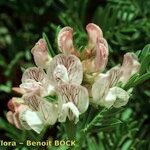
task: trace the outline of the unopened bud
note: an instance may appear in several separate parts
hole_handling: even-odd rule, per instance
[[[46,41],[44,39],[40,39],[31,50],[32,55],[33,53],[34,60],[36,65],[43,68],[43,69],[47,69],[48,66],[51,60],[51,58],[48,52],[48,49]]]

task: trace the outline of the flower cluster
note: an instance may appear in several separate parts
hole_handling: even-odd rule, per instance
[[[129,99],[129,92],[121,88],[118,83],[126,84],[132,75],[138,72],[140,68],[140,65],[135,54],[131,53],[124,54],[123,64],[114,67],[105,73],[102,73],[106,67],[108,59],[108,45],[99,26],[92,23],[89,23],[86,27],[89,39],[88,44],[82,52],[79,52],[73,43],[73,29],[70,27],[65,27],[59,32],[57,40],[58,40],[58,48],[61,53],[52,58],[49,54],[47,44],[44,39],[40,39],[31,50],[35,61],[36,67],[31,67],[25,70],[22,77],[21,83],[19,88],[13,88],[22,94],[22,98],[17,98],[15,97],[10,100],[8,104],[9,111],[7,113],[7,118],[10,123],[21,129],[31,130],[32,129],[38,133],[41,132],[45,125],[54,125],[57,121],[61,122],[65,122],[67,118],[75,123],[77,123],[79,119],[79,115],[83,113],[88,109],[89,103],[93,105],[99,105],[108,108],[113,107],[117,108],[126,105]],[[47,97],[54,98],[51,102]]]

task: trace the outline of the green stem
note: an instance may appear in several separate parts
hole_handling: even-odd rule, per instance
[[[104,116],[102,114],[108,109],[104,108],[93,118],[93,120],[88,124],[87,125],[83,130],[83,132],[88,132],[91,128],[97,121],[98,120],[99,120]]]
[[[82,150],[83,147],[82,146],[86,138],[87,132],[85,132],[82,130],[86,127],[84,126],[88,126],[87,125],[91,119],[92,115],[93,117],[94,110],[92,106],[91,108],[90,106],[89,111],[87,115],[88,116],[84,118],[82,126],[81,126],[79,138],[77,141],[77,145],[75,146],[74,150]]]
[[[76,142],[76,131],[77,127],[76,129],[76,124],[72,121],[67,120],[65,124],[65,130],[67,135],[67,139],[70,140],[75,140]],[[69,147],[69,149],[67,150],[73,150],[74,148],[73,147]]]
[[[76,126],[74,122],[72,121],[67,121],[66,125],[66,129],[67,135],[69,140],[72,140],[76,138]]]
[[[85,133],[83,131],[82,133],[81,131],[80,136],[76,143],[77,143],[73,150],[82,150],[83,146],[82,148],[82,145],[86,137]]]

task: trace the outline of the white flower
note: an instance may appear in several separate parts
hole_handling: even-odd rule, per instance
[[[27,93],[33,92],[34,93],[43,97],[44,96],[49,95],[54,93],[54,88],[49,82],[47,74],[46,74],[42,68],[38,67],[31,67],[27,69],[26,69],[24,73],[23,72],[22,81],[22,85],[21,83],[20,88],[24,89]]]
[[[132,75],[139,72],[140,66],[140,62],[139,64],[137,56],[133,53],[129,52],[130,53],[126,53],[124,56],[123,62],[121,67],[120,70],[122,71],[122,75],[120,79],[118,80],[121,81],[124,83],[125,83],[129,80]]]
[[[87,110],[89,103],[89,98],[87,89],[85,87],[75,84],[60,84],[60,85],[56,87],[56,89],[58,93],[58,101],[59,115],[58,120],[61,122],[65,122],[67,117],[70,118],[68,119],[76,122],[74,123],[78,122],[79,116],[79,115],[83,113]]]
[[[73,29],[70,27],[65,27],[61,29],[58,35],[57,42],[58,40],[58,46],[59,50],[65,54],[70,54],[74,51],[73,38]]]
[[[6,116],[8,121],[12,124],[16,126],[17,128],[22,129],[31,130],[31,129],[39,133],[42,131],[46,124],[47,125],[52,125],[56,123],[58,115],[58,108],[56,104],[52,104],[41,98],[36,95],[29,94],[25,94],[22,99],[18,98],[14,98],[10,100],[8,104],[8,108],[11,110],[7,112]]]
[[[105,100],[105,98],[110,88],[114,86],[115,85],[118,78],[118,70],[114,69],[112,71],[106,74],[100,74],[99,77],[92,86],[92,92],[93,102],[100,105],[104,105],[103,104]]]
[[[15,97],[11,99],[8,104],[8,108],[11,110],[7,112],[6,116],[8,121],[12,124],[16,126],[17,128],[22,129],[30,130],[32,129],[38,133],[40,133],[44,126],[44,124],[38,114],[38,112],[35,112],[30,109],[26,104],[25,106],[23,99],[17,98]]]
[[[57,104],[49,102],[44,98],[40,97],[39,96],[32,93],[28,94],[23,95],[23,97],[22,97],[26,105],[30,107],[29,108],[33,111],[37,111],[41,117],[44,123],[44,124],[51,125],[55,124],[57,120],[58,114],[58,109]]]
[[[140,66],[139,62],[137,61],[137,57],[132,53],[128,53],[124,55],[124,58],[123,63],[121,67],[119,66],[114,67],[111,69],[105,74],[100,74],[98,78],[92,86],[92,90],[93,102],[102,106],[109,108],[112,106],[115,107],[120,107],[126,105],[129,99],[129,94],[124,90],[119,87],[117,87],[117,83],[120,82],[127,83],[127,82],[133,74],[138,73]]]
[[[56,86],[57,84],[66,83],[74,83],[81,84],[82,82],[83,76],[83,72],[82,65],[80,61],[77,57],[73,55],[68,55],[60,54],[56,56],[55,56],[51,62],[49,66],[47,74],[48,74],[48,77],[51,83],[51,84]]]
[[[44,39],[40,39],[35,45],[32,49],[31,52],[33,54],[34,60],[36,65],[43,68],[43,69],[47,69],[48,66],[52,58],[50,56],[48,52],[47,44],[45,40]]]

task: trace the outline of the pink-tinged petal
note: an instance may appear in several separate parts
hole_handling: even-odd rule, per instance
[[[65,83],[67,81],[70,83],[74,83],[81,84],[83,78],[83,74],[82,65],[80,61],[77,57],[73,55],[68,55],[60,54],[56,56],[55,56],[51,62],[49,67],[48,70],[48,78],[49,78],[52,85],[56,85],[62,83],[65,79]]]
[[[86,27],[87,33],[88,31],[89,41],[89,45],[92,45],[90,44],[95,45],[96,45],[97,41],[97,39],[103,37],[103,34],[101,29],[100,28],[100,27],[93,23],[89,23]]]
[[[137,56],[133,53],[126,53],[124,56],[123,62],[121,68],[121,70],[123,73],[120,79],[120,82],[121,80],[124,84],[125,83],[129,80],[132,75],[139,72],[140,66],[140,62],[139,64]]]
[[[80,113],[84,113],[87,109],[89,105],[89,97],[88,92],[86,88],[79,85],[73,84],[62,84],[56,87],[56,91],[58,92],[59,100],[59,104],[61,108],[64,103],[72,102],[77,108],[78,108]]]
[[[11,110],[13,112],[15,112],[17,108],[18,107],[24,103],[23,99],[15,97],[11,98],[13,99],[10,99],[7,105],[10,111]]]
[[[19,113],[15,112],[14,113],[10,111],[8,113],[7,111],[6,117],[9,123],[12,123],[10,124],[14,125],[19,129],[21,129],[21,126],[19,118]]]
[[[45,124],[51,125],[55,124],[58,116],[58,108],[56,104],[52,103],[50,103],[46,100],[45,99],[33,94],[34,93],[29,94],[25,94],[23,97],[24,100],[26,104],[26,106],[27,104],[32,111],[37,111],[39,114],[41,118]]]
[[[90,59],[86,59],[82,61],[82,65],[83,65],[84,72],[88,73],[101,72],[105,69],[108,59],[108,47],[106,43],[107,43],[106,40],[105,41],[102,37],[101,39],[97,39],[97,44],[96,42],[95,49],[96,51],[94,55]],[[102,41],[103,43],[100,42]]]
[[[22,85],[21,83],[20,88],[24,89],[27,92],[25,93],[29,93],[33,92],[33,93],[38,95],[42,97],[46,96],[53,93],[54,92],[54,88],[51,84],[50,86],[49,80],[47,75],[42,68],[38,67],[39,68],[35,67],[30,67],[32,68],[28,68],[23,74],[22,79]]]
[[[23,95],[21,94],[25,94],[25,90],[19,87],[13,87],[12,90],[13,91],[17,93]]]
[[[95,72],[98,71],[102,72],[105,68],[108,60],[108,49],[107,42],[103,39],[103,40],[107,43],[103,43],[101,43],[101,39],[99,39],[97,40],[96,49],[95,64]],[[106,44],[106,45],[105,45],[103,44]]]
[[[19,113],[23,111],[24,110],[28,109],[30,108],[26,105],[24,104],[22,104],[18,106],[15,112]]]
[[[38,111],[41,116],[41,117],[43,120],[45,124],[50,125],[54,125],[56,123],[58,116],[58,106],[56,104],[52,103],[49,102],[44,99],[43,98],[40,102],[39,106],[39,110]]]
[[[8,109],[12,111],[13,113],[15,110],[15,105],[12,99],[8,101],[7,105]]]
[[[61,29],[58,35],[58,40],[57,38],[58,42],[58,46],[59,50],[65,54],[72,54],[74,52],[73,37],[73,29],[70,27],[65,27]]]
[[[14,125],[19,129],[23,128],[22,127],[20,123],[19,117],[19,113],[15,112],[13,115]]]
[[[81,56],[83,67],[84,72],[89,73],[101,72],[105,69],[108,59],[108,46],[107,41],[103,38],[103,34],[102,31],[99,26],[98,26],[93,23],[89,23],[86,27],[86,29],[88,33],[89,38],[89,42],[87,48],[82,52]]]
[[[103,44],[106,48],[106,52],[105,52],[108,56],[108,44],[105,38],[101,37],[99,38],[97,38],[97,44],[100,43],[98,44]]]
[[[13,112],[9,111],[8,111],[6,115],[6,117],[9,123],[14,124],[13,116]]]
[[[7,112],[6,117],[9,122],[14,125],[19,129],[21,129],[25,127],[21,125],[24,125],[22,124],[22,120],[20,120],[20,115],[24,110],[28,109],[28,106],[24,104],[23,100],[19,98],[13,98],[9,101],[8,106],[11,110],[12,109],[14,110],[12,111]]]
[[[35,45],[32,49],[31,52],[33,54],[34,60],[36,65],[45,69],[47,68],[51,60],[51,57],[49,55],[46,41],[44,39],[40,39]]]
[[[107,63],[108,53],[105,51],[108,51],[104,45],[99,43],[100,44],[97,44],[96,52],[95,63],[95,72],[98,71],[102,72],[105,68]]]
[[[39,40],[32,49],[31,51],[33,54],[35,50],[36,52],[37,48],[40,49],[42,50],[40,51],[47,52],[48,52],[47,44],[45,40],[43,39],[39,39]]]
[[[31,67],[27,69],[26,69],[24,73],[23,74],[22,79],[22,83],[23,83],[30,79],[35,81],[38,82],[44,83],[47,81],[45,81],[47,78],[46,74],[42,68],[38,67],[39,68],[35,67]]]

